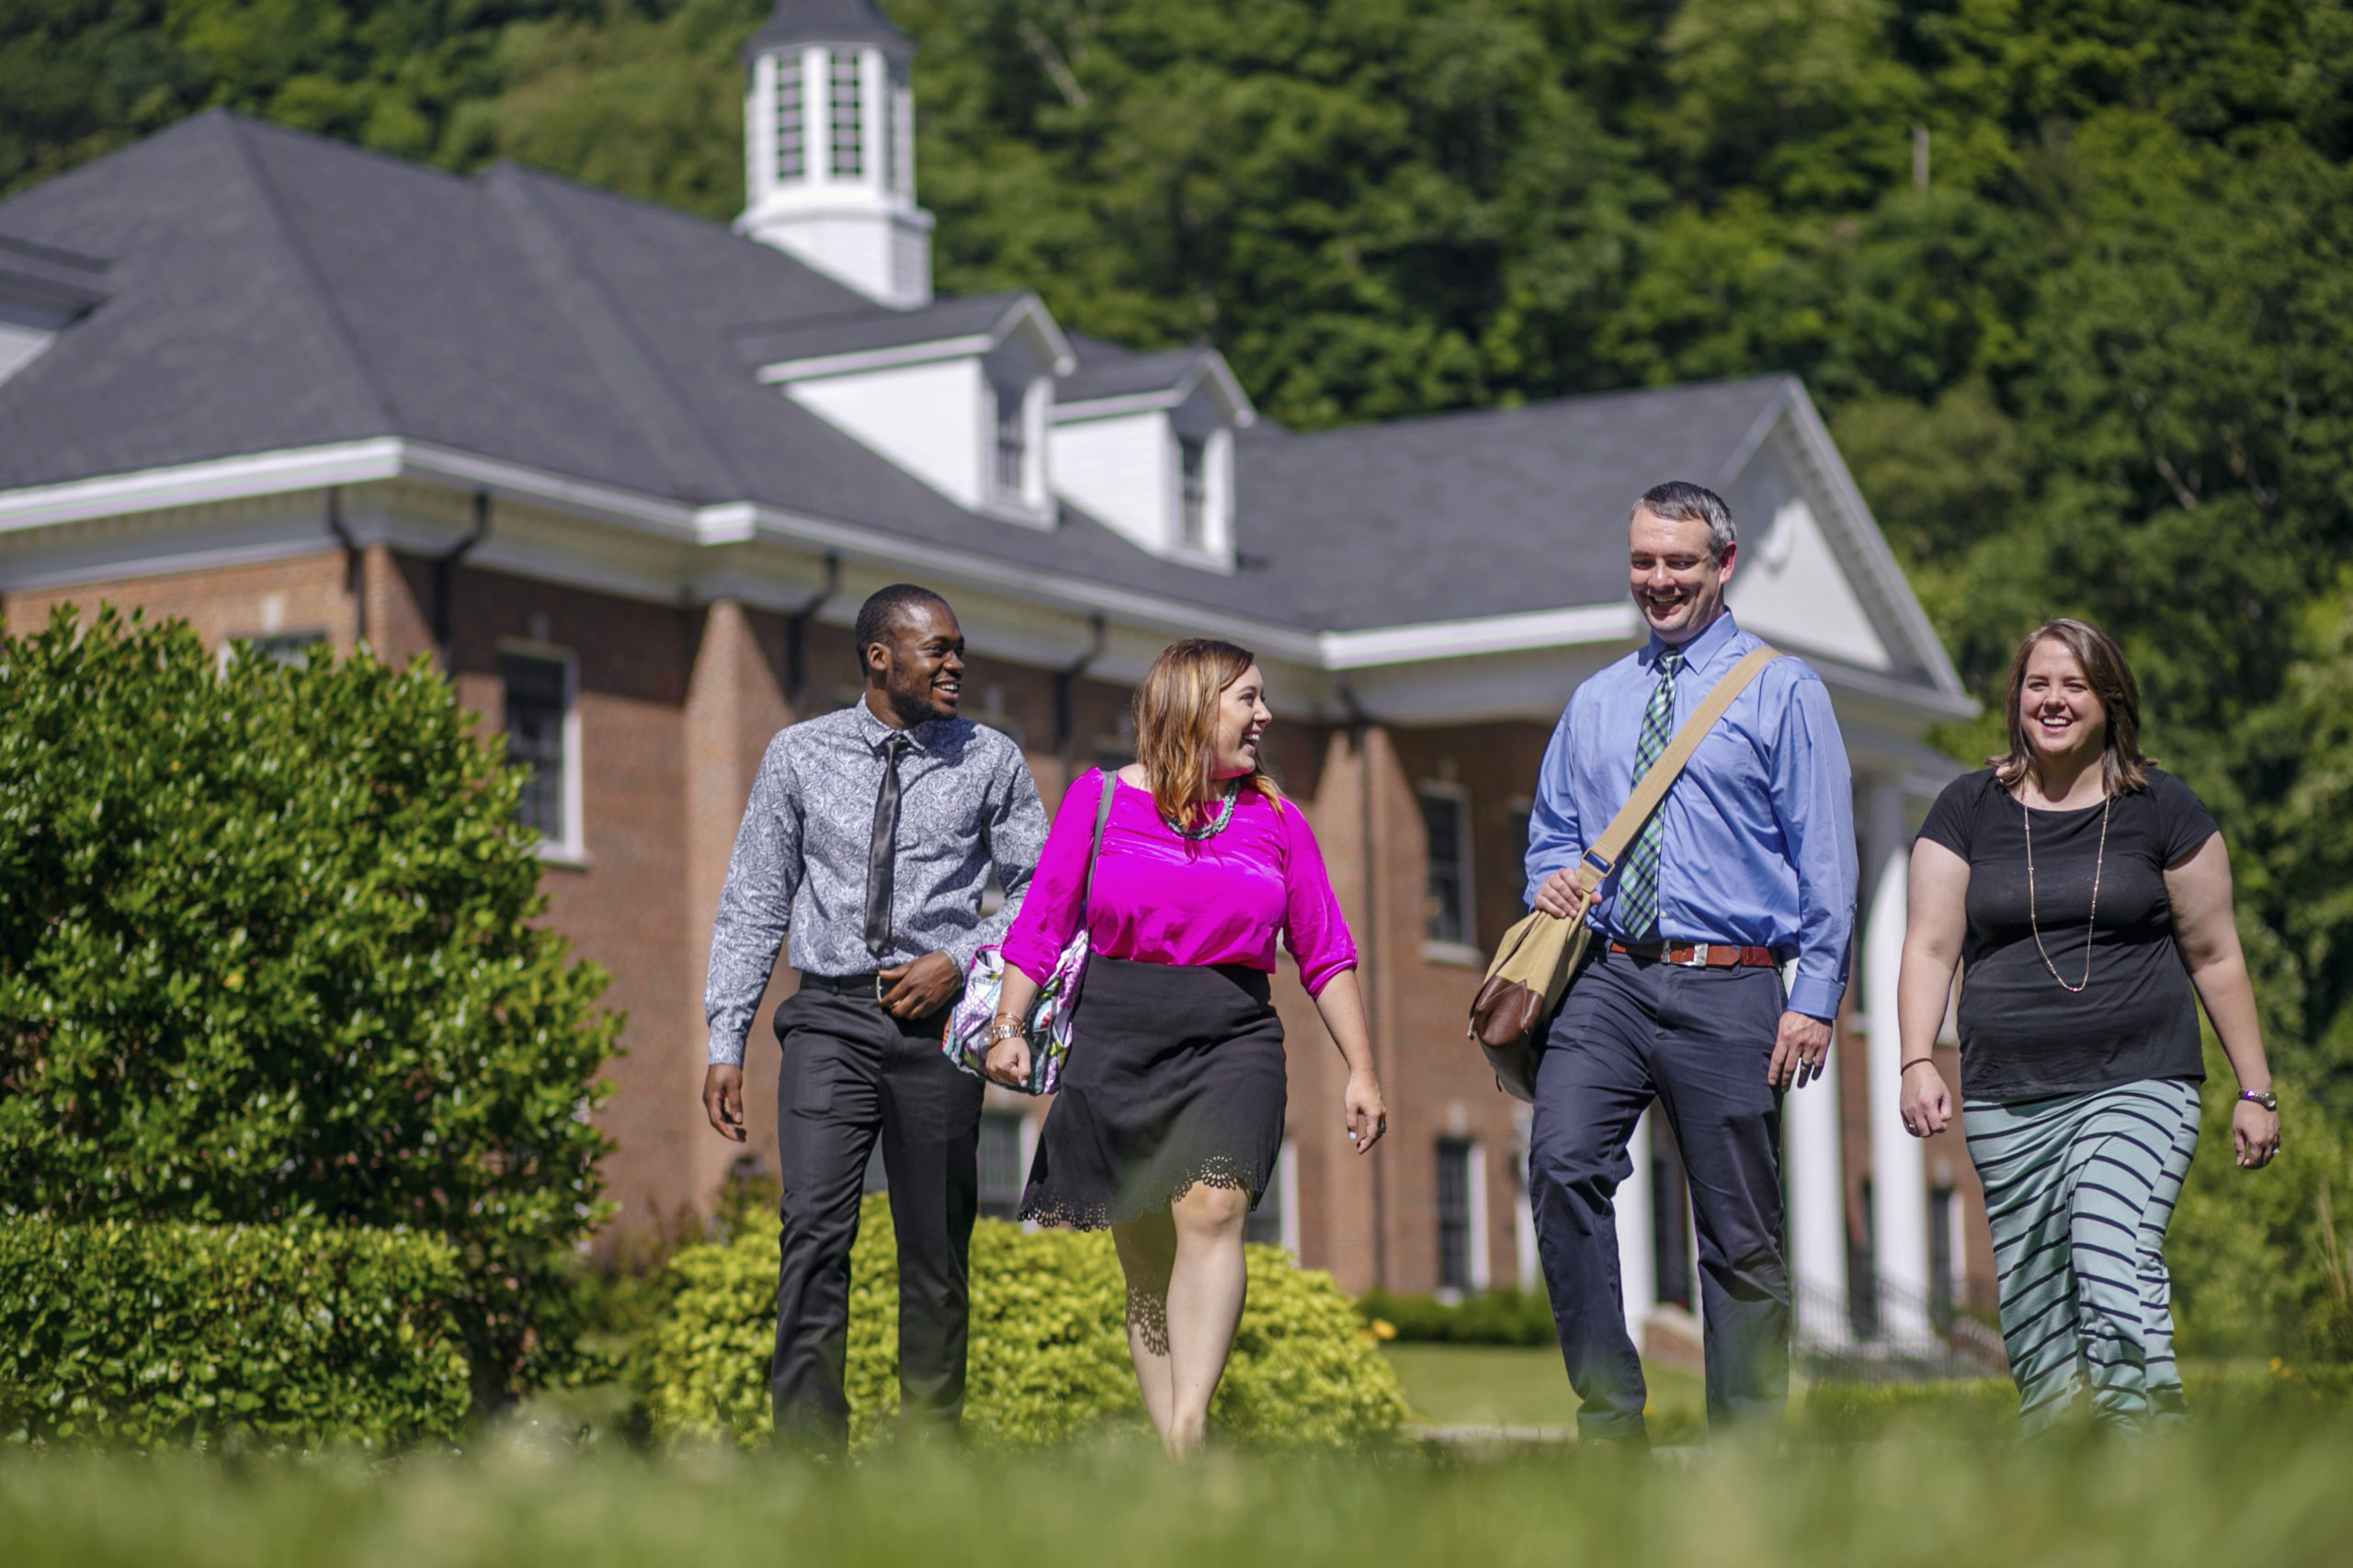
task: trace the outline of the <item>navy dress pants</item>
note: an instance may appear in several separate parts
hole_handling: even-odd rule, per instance
[[[806,983],[778,1009],[775,1025],[782,1050],[779,1100],[779,1162],[782,1183],[779,1314],[770,1388],[777,1439],[783,1446],[838,1452],[847,1441],[848,1408],[845,1385],[851,1252],[868,1161],[879,1137],[887,1177],[899,1266],[899,1359],[902,1436],[955,1433],[965,1392],[969,1312],[968,1252],[978,1207],[977,1143],[983,1085],[949,1063],[940,1047],[940,1016],[902,1022],[888,1016],[870,994],[835,993]]]
[[[1783,1239],[1779,1096],[1766,1080],[1784,1001],[1779,973],[1767,968],[1694,969],[1602,951],[1575,980],[1553,1022],[1539,1062],[1529,1176],[1538,1243],[1570,1382],[1581,1398],[1580,1436],[1608,1439],[1643,1437],[1646,1389],[1637,1349],[1626,1328],[1612,1196],[1632,1173],[1627,1147],[1637,1119],[1655,1096],[1671,1127],[1688,1177],[1698,1239],[1710,1424],[1778,1415],[1787,1397],[1790,1297]]]

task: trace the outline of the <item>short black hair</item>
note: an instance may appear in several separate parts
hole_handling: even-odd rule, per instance
[[[945,609],[950,608],[944,597],[934,591],[914,584],[900,583],[885,586],[869,597],[862,604],[855,623],[855,650],[862,666],[865,649],[876,642],[887,641],[893,622],[901,616],[920,605],[935,604]]]

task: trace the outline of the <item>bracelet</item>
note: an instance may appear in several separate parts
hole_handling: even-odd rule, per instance
[[[1026,1023],[1017,1017],[1000,1017],[993,1020],[987,1032],[987,1042],[992,1045],[1006,1040],[1017,1038],[1026,1039],[1029,1032]]]
[[[1935,1067],[1934,1058],[1923,1058],[1902,1063],[1899,1069],[1899,1075],[1904,1072],[1908,1072],[1911,1067],[1925,1065]]]

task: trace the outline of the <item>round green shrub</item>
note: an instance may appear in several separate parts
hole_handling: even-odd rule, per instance
[[[972,1297],[965,1432],[977,1442],[1000,1446],[1053,1445],[1105,1423],[1139,1424],[1142,1416],[1125,1344],[1123,1280],[1108,1234],[1041,1231],[985,1220],[976,1226],[972,1247]],[[1232,1359],[1212,1406],[1212,1425],[1232,1439],[1261,1446],[1358,1446],[1393,1436],[1408,1415],[1402,1391],[1349,1301],[1324,1272],[1299,1269],[1277,1248],[1248,1248],[1249,1294]],[[777,1247],[772,1229],[752,1225],[728,1244],[683,1248],[667,1266],[667,1306],[643,1345],[638,1373],[654,1430],[663,1437],[706,1437],[755,1445],[770,1431],[767,1379],[775,1327]],[[867,1199],[853,1256],[847,1379],[853,1447],[870,1446],[890,1433],[896,1417],[897,1283],[894,1238],[885,1197]]]

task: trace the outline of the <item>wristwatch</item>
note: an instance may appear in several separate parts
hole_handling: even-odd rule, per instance
[[[2241,1091],[2239,1099],[2254,1103],[2269,1112],[2276,1114],[2278,1109],[2278,1097],[2275,1092],[2268,1091]]]

